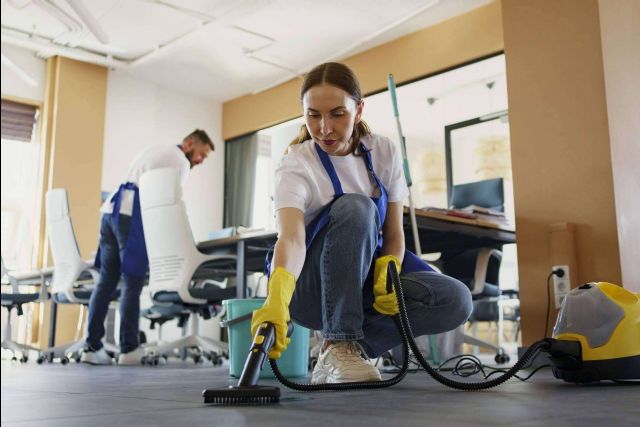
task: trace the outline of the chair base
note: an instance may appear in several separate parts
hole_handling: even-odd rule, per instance
[[[177,351],[194,347],[200,348],[203,353],[216,353],[221,356],[223,352],[228,354],[228,344],[220,341],[215,340],[198,335],[192,334],[170,342],[163,343],[157,346],[148,345],[145,347],[150,358],[163,355],[169,355]],[[197,355],[194,360],[198,361],[201,360]]]
[[[500,364],[509,363],[510,359],[509,355],[505,352],[504,348],[495,345],[488,342],[467,334],[463,334],[463,341],[464,343],[493,350],[496,352],[494,359],[496,363]]]
[[[9,339],[1,341],[0,348],[11,351],[13,355],[12,360],[19,360],[20,362],[24,362],[28,361],[30,351],[40,352],[39,348],[18,343]],[[20,358],[17,358],[16,353],[20,352]]]
[[[83,339],[70,343],[59,346],[49,348],[41,351],[38,359],[38,363],[41,363],[46,360],[47,361],[52,362],[57,359],[63,364],[67,363],[72,359],[79,363],[86,341],[84,337]],[[107,352],[112,353],[116,358],[119,353],[119,349],[113,344],[108,342],[103,344]]]

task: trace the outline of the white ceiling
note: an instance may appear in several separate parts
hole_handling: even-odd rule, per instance
[[[302,74],[316,64],[330,60],[339,60],[487,4],[493,0],[201,0],[2,0],[2,42],[24,47],[34,51],[42,58],[56,54],[105,65],[183,92],[224,101],[246,94],[258,92]],[[88,13],[82,14],[80,8],[85,8]],[[93,18],[97,25],[89,24]]]

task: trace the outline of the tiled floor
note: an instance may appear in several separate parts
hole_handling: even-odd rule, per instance
[[[39,365],[32,362],[21,364],[2,361],[1,420],[3,426],[185,426],[208,425],[241,426],[249,425],[306,427],[336,425],[397,426],[581,426],[637,426],[640,419],[640,391],[637,387],[614,384],[578,386],[557,381],[548,370],[541,371],[525,384],[514,379],[496,389],[480,392],[461,392],[444,387],[422,372],[410,374],[399,384],[388,389],[340,392],[304,393],[283,389],[281,404],[260,407],[216,407],[203,404],[201,393],[204,388],[224,387],[236,381],[229,378],[227,367],[196,366],[191,363],[174,362],[158,367],[95,367],[73,363],[65,366],[59,364]],[[271,379],[263,383],[277,385]]]

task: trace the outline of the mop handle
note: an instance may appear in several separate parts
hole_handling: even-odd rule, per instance
[[[395,81],[392,74],[388,74],[388,87],[391,98],[398,131],[403,161],[403,166],[405,178],[409,192],[409,211],[415,248],[417,257],[422,255],[415,213],[415,209],[412,197],[412,182],[406,149],[406,142],[402,131],[397,102]]]

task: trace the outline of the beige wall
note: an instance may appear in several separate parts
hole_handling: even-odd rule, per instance
[[[101,180],[107,75],[107,68],[60,57],[53,57],[48,60],[46,89],[43,113],[43,139],[46,145],[46,174],[45,191],[54,188],[65,188],[68,193],[71,216],[78,245],[82,258],[90,258],[98,244]],[[74,339],[78,307],[60,305],[59,309],[56,336],[56,342],[60,344]],[[44,314],[44,330],[40,337],[40,346],[46,343],[48,332],[48,314]],[[44,264],[52,264],[46,239],[43,239]]]
[[[496,2],[441,23],[348,58],[342,61],[353,69],[358,76],[363,93],[366,94],[386,88],[387,74],[393,72],[396,83],[400,83],[443,70],[456,65],[502,51],[503,47],[500,4]],[[248,95],[226,102],[223,106],[223,136],[225,140],[260,129],[300,116],[301,110],[299,99],[300,80],[294,79],[274,88],[255,95]]]
[[[575,250],[575,269],[571,271],[572,285],[588,281],[609,281],[621,284],[621,275],[615,212],[610,148],[597,0],[539,0],[534,2],[503,0],[502,5],[510,117],[511,145],[515,202],[523,340],[525,346],[542,337],[546,304],[545,281],[553,263],[571,263],[571,252]],[[557,223],[570,223],[565,238],[569,243],[556,245],[558,229],[551,226]]]
[[[99,228],[99,210],[101,199],[101,179],[107,76],[107,68],[56,56],[56,79],[54,99],[55,107],[52,124],[51,151],[48,188],[67,188],[74,228],[80,252],[83,257],[90,257],[92,252],[97,249],[97,239]]]
[[[638,164],[640,157],[640,47],[640,0],[600,0],[599,5],[602,46],[604,63],[607,106],[612,159],[615,200],[622,274],[622,281],[625,287],[640,293],[640,220],[640,168]]]

